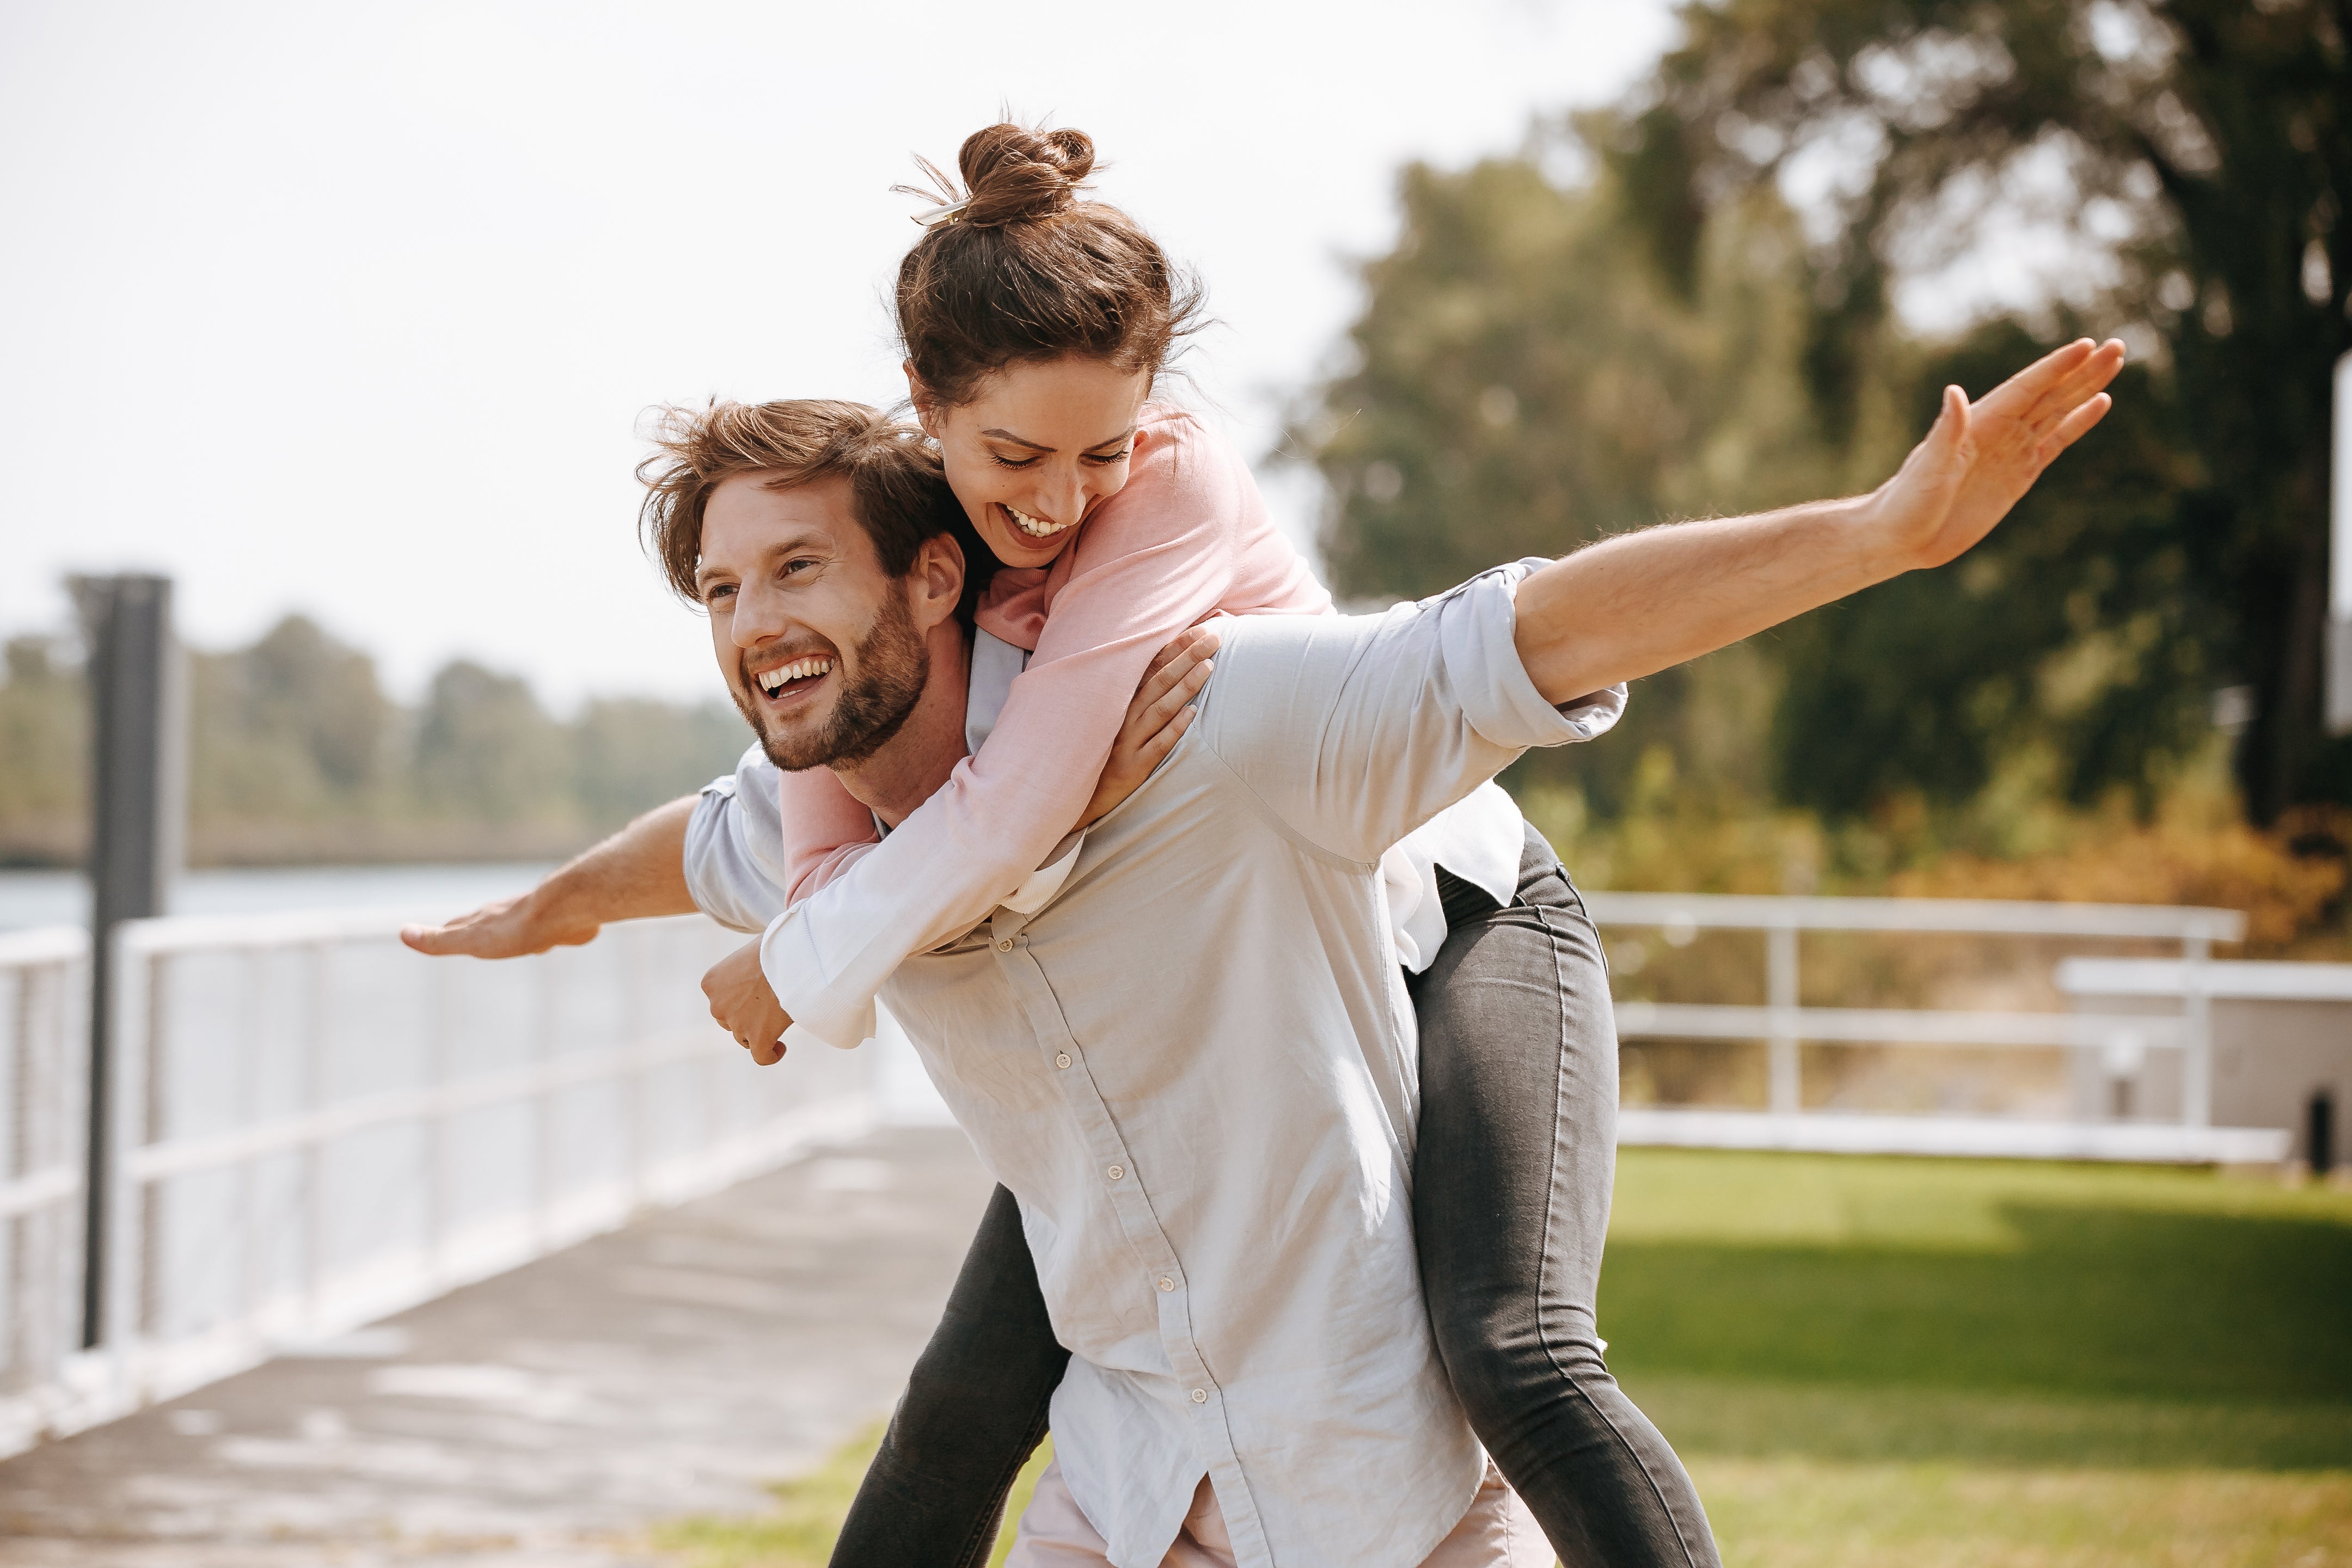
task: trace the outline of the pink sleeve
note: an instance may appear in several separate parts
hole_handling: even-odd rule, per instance
[[[872,812],[850,795],[831,769],[820,767],[782,773],[779,794],[785,864],[788,871],[787,903],[796,901],[830,882],[858,858],[858,851],[876,843],[879,837]]]
[[[768,974],[788,1013],[820,1038],[853,1045],[874,995],[900,961],[969,930],[1040,866],[1082,815],[1146,665],[1173,635],[1224,608],[1314,609],[1328,603],[1296,553],[1278,542],[1240,457],[1181,416],[1159,423],[1125,489],[1085,523],[1029,668],[1016,679],[987,744],[894,832],[773,925],[763,946]],[[1238,574],[1257,592],[1286,602],[1228,605]]]

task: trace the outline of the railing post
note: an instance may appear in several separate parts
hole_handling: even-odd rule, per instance
[[[2208,964],[2211,940],[2200,925],[2183,938],[2183,958],[2181,1120],[2184,1126],[2200,1128],[2211,1124],[2211,1026]]]
[[[114,1029],[114,930],[120,922],[163,913],[169,876],[179,860],[182,782],[179,670],[171,629],[171,582],[154,575],[79,578],[72,583],[84,631],[93,743],[88,866],[91,892],[90,1088],[89,1093],[82,1345],[94,1348],[103,1337],[113,1119],[109,1101],[110,1037]]]
[[[446,1178],[447,1157],[444,1142],[447,1110],[435,1108],[423,1120],[418,1131],[420,1169],[422,1256],[427,1276],[437,1289],[449,1276],[448,1262],[445,1247],[448,1205]],[[447,1064],[451,1058],[447,1038],[454,1010],[449,995],[449,966],[435,963],[425,973],[428,991],[427,1037],[423,1043],[420,1079],[423,1090],[438,1097],[447,1079]]]
[[[1799,1005],[1799,931],[1793,923],[1775,924],[1767,931],[1768,1002],[1771,1028],[1768,1047],[1768,1092],[1769,1110],[1775,1115],[1794,1116],[1801,1110],[1801,1065],[1797,1015]]]

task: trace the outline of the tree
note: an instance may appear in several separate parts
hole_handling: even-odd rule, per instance
[[[5,681],[0,681],[0,864],[52,862],[77,855],[85,834],[89,742],[86,691],[79,669],[62,666],[58,646],[47,638],[28,636],[11,638],[5,645]]]
[[[714,701],[689,708],[642,698],[591,700],[572,728],[576,757],[576,793],[593,828],[608,831],[654,805],[694,791],[717,775],[731,771],[751,735],[732,705]]]
[[[1421,596],[1510,557],[1557,554],[1601,535],[1692,512],[1773,505],[1836,488],[1841,458],[1820,441],[1801,381],[1802,241],[1789,210],[1768,191],[1713,216],[1691,259],[1689,299],[1657,278],[1612,176],[1565,187],[1545,176],[1538,153],[1578,151],[1574,142],[1449,173],[1412,164],[1399,178],[1404,226],[1395,250],[1365,265],[1366,307],[1349,332],[1354,366],[1319,389],[1292,438],[1321,468],[1333,499],[1322,542],[1335,587],[1344,597]],[[1665,747],[1683,787],[1760,796],[1767,786],[1763,745],[1772,704],[1769,658],[1744,648],[1647,681],[1612,746],[1530,758],[1522,768],[1571,777],[1604,814],[1622,807],[1646,752]]]
[[[1663,278],[1687,287],[1707,215],[1780,183],[1805,183],[1825,224],[1812,252],[1806,364],[1811,395],[1832,436],[1853,427],[1874,359],[1887,351],[1893,288],[1978,237],[1972,219],[2006,204],[2070,227],[2084,254],[2108,268],[2107,302],[2148,330],[2178,396],[2179,441],[2197,467],[2178,495],[2174,523],[2216,670],[2254,686],[2257,714],[2238,752],[2238,771],[2252,813],[2265,823],[2299,800],[2352,799],[2352,746],[2325,739],[2319,713],[2325,608],[2328,398],[2333,363],[2347,348],[2352,268],[2352,4],[2345,0],[1718,0],[1685,6],[1685,42],[1666,57],[1606,144]]]
[[[300,616],[288,616],[249,648],[193,656],[191,807],[198,819],[312,820],[359,814],[373,805],[371,795],[389,783],[391,727],[395,710],[379,686],[373,661]]]
[[[462,659],[446,666],[433,678],[416,733],[415,768],[417,795],[430,814],[505,826],[564,819],[577,812],[572,793],[571,750],[560,727],[543,711],[525,681]]]

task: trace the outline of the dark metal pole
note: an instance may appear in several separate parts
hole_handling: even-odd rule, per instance
[[[91,895],[91,1037],[87,1159],[83,1346],[101,1342],[111,1169],[110,1048],[114,1026],[113,932],[121,921],[161,914],[179,850],[180,730],[175,715],[178,675],[171,628],[171,582],[156,575],[124,575],[75,581],[85,636],[93,748],[88,868]]]

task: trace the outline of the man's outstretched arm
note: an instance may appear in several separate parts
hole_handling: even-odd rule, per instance
[[[401,939],[413,949],[428,954],[503,958],[542,952],[557,945],[580,945],[593,939],[604,922],[695,912],[683,866],[686,835],[699,797],[688,795],[655,808],[552,874],[528,893],[488,905],[439,927],[404,927]]]
[[[2124,363],[2124,345],[2081,340],[2038,361],[1972,405],[1958,387],[1947,387],[1937,421],[1895,476],[1868,495],[1744,517],[1669,524],[1603,541],[1538,570],[1517,587],[1515,644],[1528,672],[1547,701],[1565,701],[1670,668],[1900,574],[1948,563],[1986,536],[2057,456],[2099,421],[2112,403],[2105,390]]]

